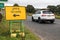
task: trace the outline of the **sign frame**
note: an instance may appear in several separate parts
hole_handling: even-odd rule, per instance
[[[25,15],[26,17],[25,16],[26,19],[14,19],[17,20],[26,20],[27,18],[26,9],[26,7],[24,6],[5,6],[5,19],[6,17],[6,7],[24,7],[25,9]],[[7,19],[6,18],[6,20],[7,20]]]

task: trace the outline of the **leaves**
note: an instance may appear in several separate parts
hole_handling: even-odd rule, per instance
[[[27,5],[26,9],[28,13],[34,13],[35,12],[35,8],[31,5]]]

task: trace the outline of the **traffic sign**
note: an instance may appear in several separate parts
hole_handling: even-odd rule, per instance
[[[26,18],[26,11],[24,6],[7,6],[5,7],[6,15],[6,20],[25,20]]]
[[[4,3],[0,3],[0,8],[4,8]]]

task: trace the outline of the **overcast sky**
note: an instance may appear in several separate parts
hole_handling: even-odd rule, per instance
[[[36,8],[46,8],[48,4],[49,5],[56,5],[60,4],[60,0],[9,0],[4,4],[7,5],[14,5],[12,4],[16,3],[23,6],[27,6],[28,4],[32,5]]]

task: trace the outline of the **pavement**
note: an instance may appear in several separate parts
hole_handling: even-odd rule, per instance
[[[48,23],[44,23],[32,22],[31,20],[31,16],[27,16],[27,20],[24,21],[25,26],[28,28],[34,33],[38,36],[41,37],[42,40],[60,40],[60,19],[56,19],[54,23],[52,24]]]

